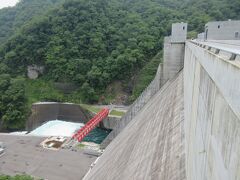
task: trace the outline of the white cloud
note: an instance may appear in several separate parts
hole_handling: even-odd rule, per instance
[[[5,7],[17,5],[15,4],[20,0],[0,0],[0,9]]]

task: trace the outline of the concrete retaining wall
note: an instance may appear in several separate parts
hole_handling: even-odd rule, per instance
[[[115,127],[117,123],[121,118],[120,117],[108,116],[108,117],[101,122],[100,121],[99,127],[106,129],[110,129],[111,130]]]
[[[96,115],[84,109],[80,106],[76,104],[58,103],[47,103],[41,104],[33,104],[32,107],[32,113],[28,120],[26,124],[26,130],[31,131],[48,121],[53,120],[57,120],[55,119],[73,122],[78,122],[85,123],[89,121],[89,120]],[[108,117],[101,122],[98,126],[99,127],[107,129],[113,129],[116,125],[120,118],[108,116]]]
[[[184,75],[184,98],[185,120],[186,150],[186,159],[187,179],[192,180],[200,180],[204,179],[219,180],[240,180],[240,120],[240,67],[237,62],[228,60],[221,57],[221,54],[216,54],[204,48],[198,46],[190,42],[187,42],[185,52]]]
[[[86,123],[91,117],[91,116],[88,112],[83,109],[78,105],[74,104],[56,103],[45,103],[43,104],[33,104],[32,107],[32,113],[28,120],[26,124],[26,128],[29,132],[30,131],[38,127],[44,123],[50,120],[54,120],[58,119],[59,120],[63,120],[73,122],[81,122]]]

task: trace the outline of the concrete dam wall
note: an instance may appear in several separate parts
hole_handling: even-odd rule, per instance
[[[191,42],[187,42],[185,50],[184,77],[184,94],[185,116],[186,151],[186,160],[187,176],[189,180],[200,180],[204,179],[215,180],[240,180],[240,66],[238,60],[230,60],[232,56],[232,53],[222,50],[221,47],[216,48],[210,43],[198,44]]]
[[[91,115],[85,110],[78,105],[74,104],[60,103],[37,103],[32,105],[32,113],[27,122],[26,127],[27,131],[31,131],[36,128],[48,121],[53,120],[57,120],[55,119],[73,122],[79,122],[86,123],[91,117]]]
[[[143,179],[162,180],[186,180],[185,171],[184,137],[183,104],[183,73],[181,72],[178,76],[168,83],[163,86],[163,88],[154,95],[143,108],[108,146],[94,167],[84,179],[85,180],[129,180],[134,179],[139,180]]]
[[[84,178],[86,180],[92,180],[96,179],[103,180],[141,179],[164,180],[240,180],[240,41],[227,40],[223,41],[213,40],[215,41],[187,41],[183,50],[184,56],[184,70],[176,76],[164,73],[164,63],[161,67],[161,73],[157,74],[155,79],[160,79],[160,88],[152,97],[148,97],[148,101],[127,121],[129,122],[122,125],[113,140],[107,147],[105,151],[95,165]],[[161,88],[161,81],[165,75],[173,76]],[[170,70],[176,69],[171,67],[175,63],[166,63]],[[140,98],[145,99],[146,91]],[[136,106],[141,101],[139,99],[134,106]],[[169,45],[167,49],[173,49]],[[170,54],[170,58],[175,56]]]

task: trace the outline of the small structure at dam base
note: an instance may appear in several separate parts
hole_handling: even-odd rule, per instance
[[[57,137],[50,137],[44,140],[41,144],[42,147],[45,148],[55,150],[59,150],[61,147],[62,149],[62,147],[67,140],[67,139],[68,138],[59,136]]]

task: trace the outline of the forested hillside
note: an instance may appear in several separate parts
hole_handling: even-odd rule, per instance
[[[202,31],[206,22],[213,20],[240,19],[240,0],[234,0],[125,0],[66,0],[63,4],[44,14],[43,10],[45,6],[53,7],[49,4],[60,3],[60,0],[24,0],[21,6],[19,5],[13,9],[8,9],[0,10],[0,29],[2,29],[10,27],[10,31],[1,31],[2,40],[7,41],[0,46],[0,74],[10,74],[12,78],[21,77],[26,78],[27,65],[41,65],[45,67],[44,75],[37,82],[41,81],[37,87],[41,89],[41,84],[45,84],[44,87],[51,86],[51,95],[39,98],[34,97],[35,100],[51,100],[81,102],[96,102],[100,99],[106,98],[104,93],[107,86],[115,81],[121,81],[123,86],[130,94],[134,92],[132,99],[136,98],[151,80],[156,70],[161,58],[156,59],[155,55],[161,51],[164,36],[168,35],[173,22],[189,22],[189,35],[193,36]],[[75,91],[67,95],[61,95],[60,91],[53,92],[52,82],[71,83],[78,87]],[[29,4],[37,2],[42,9],[34,10]],[[127,83],[133,77],[138,79],[137,84]],[[28,89],[33,89],[33,82],[26,81]],[[32,96],[31,92],[35,91],[35,94],[39,94],[37,90],[26,92],[26,97]],[[32,18],[32,14],[43,14],[45,15],[38,18]],[[19,24],[26,24],[16,31]],[[14,18],[11,18],[11,14],[14,14]]]
[[[41,1],[37,0],[22,0],[14,7],[5,8],[0,10],[0,44],[4,43],[8,38],[12,35],[25,24],[32,20],[34,17],[38,18],[42,15],[44,14],[52,8],[56,7],[56,6],[62,2],[64,1],[62,0],[45,0]]]

